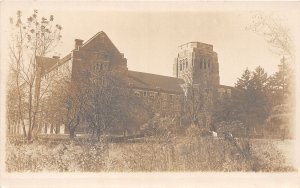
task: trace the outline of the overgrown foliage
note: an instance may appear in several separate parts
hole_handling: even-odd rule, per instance
[[[9,128],[16,131],[16,128],[11,128],[14,126],[18,127],[22,126],[23,134],[28,140],[31,140],[33,135],[37,128],[38,120],[37,120],[40,113],[40,107],[42,97],[47,92],[48,86],[43,86],[43,89],[36,90],[40,87],[39,73],[38,69],[42,67],[37,62],[37,57],[39,56],[43,57],[53,51],[53,50],[58,44],[61,38],[61,34],[62,27],[58,24],[54,24],[54,16],[50,14],[49,18],[43,17],[39,18],[38,10],[34,10],[32,15],[25,19],[22,16],[22,11],[17,11],[16,17],[10,18],[11,28],[11,33],[9,45],[9,49],[10,67],[8,96],[17,99],[12,103],[8,103]]]
[[[20,144],[12,142],[8,143],[6,150],[7,151],[6,162],[8,172],[39,172],[43,171],[66,172],[94,172],[113,171],[118,172],[123,171],[127,172],[132,171],[200,171],[261,171],[265,172],[284,171],[293,171],[294,168],[285,163],[285,159],[275,146],[272,140],[251,140],[247,148],[248,140],[238,140],[236,145],[227,140],[221,139],[215,139],[211,137],[201,137],[197,136],[187,137],[162,137],[147,140],[137,143],[110,143],[100,142],[96,143],[92,142],[78,140],[61,142],[59,144],[53,143],[53,139],[43,143],[35,142],[28,144]]]

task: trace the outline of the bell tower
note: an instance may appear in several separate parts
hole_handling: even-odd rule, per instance
[[[196,121],[200,121],[202,125],[208,127],[211,123],[214,100],[217,96],[217,91],[220,83],[219,72],[219,66],[217,54],[213,49],[213,45],[197,42],[191,42],[179,46],[179,51],[173,65],[173,74],[175,77],[183,79],[185,83],[185,92],[187,96],[188,90],[193,90],[193,95],[197,92],[197,101],[191,101],[191,103],[200,103],[198,104],[192,104],[196,106],[201,106],[195,111],[199,112],[199,119]]]
[[[186,82],[193,84],[199,84],[204,87],[211,87],[209,86],[218,87],[219,85],[219,65],[218,60],[217,53],[213,51],[213,45],[197,42],[191,42],[179,46],[179,51],[173,65],[173,75],[178,78],[182,78]]]

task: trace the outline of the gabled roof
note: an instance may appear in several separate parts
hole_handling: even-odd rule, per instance
[[[143,89],[156,90],[160,89],[162,91],[173,93],[182,93],[183,91],[180,85],[184,83],[185,82],[181,79],[173,77],[159,75],[134,71],[128,71],[129,82],[131,83],[133,87]]]
[[[97,33],[92,37],[88,40],[82,44],[82,48],[83,47],[87,45],[98,37],[103,36],[105,37],[117,52],[120,53],[120,51],[118,49],[110,39],[104,31],[101,31]]]
[[[56,58],[52,58],[46,57],[36,56],[36,61],[38,66],[40,66],[42,70],[42,74],[43,74],[52,67],[60,60]]]

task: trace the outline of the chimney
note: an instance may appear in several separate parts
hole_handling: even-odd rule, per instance
[[[75,50],[79,50],[79,49],[82,45],[83,44],[83,40],[79,39],[75,39]]]
[[[58,56],[52,56],[53,59],[60,59],[60,57]]]

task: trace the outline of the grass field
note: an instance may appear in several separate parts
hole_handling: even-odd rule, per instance
[[[96,142],[81,141],[43,142],[35,142],[26,144],[15,142],[7,142],[6,159],[7,171],[12,172],[34,172],[49,171],[70,172],[79,171],[83,172],[122,171],[130,172],[143,171],[243,171],[254,171],[269,172],[294,171],[292,157],[294,141],[290,140],[282,141],[278,140],[255,139],[248,141],[240,139],[236,146],[224,139],[204,138],[197,138],[177,137],[177,138],[158,140],[147,140],[137,143],[124,143]],[[249,147],[244,147],[249,143]]]
[[[296,156],[295,158],[296,153],[295,149],[296,145],[296,141],[294,140],[283,140],[285,141],[279,140],[274,140],[274,144],[279,151],[284,155],[285,161],[285,165],[288,166],[296,166]]]

